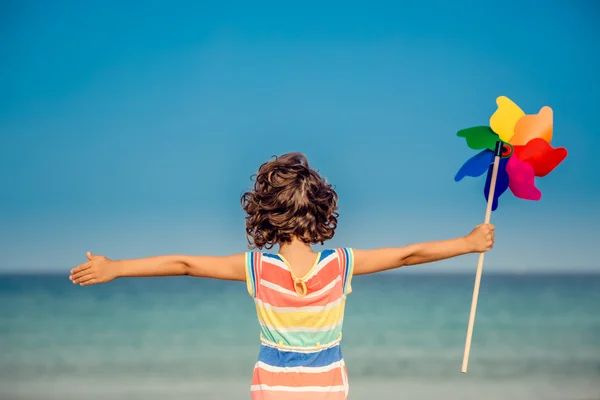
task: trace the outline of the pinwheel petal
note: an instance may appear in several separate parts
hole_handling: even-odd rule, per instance
[[[536,138],[540,138],[549,143],[551,142],[553,131],[553,112],[551,108],[547,106],[541,108],[537,114],[527,115],[524,116],[516,123],[514,136],[510,139],[510,143],[515,146],[525,145],[530,141]]]
[[[515,155],[520,160],[529,164],[533,167],[535,176],[541,177],[545,176],[551,172],[566,158],[568,153],[565,148],[554,148],[545,140],[541,138],[534,138],[525,145],[523,146],[514,146]]]
[[[508,160],[506,168],[509,178],[509,188],[516,197],[523,199],[536,201],[541,199],[541,193],[535,186],[535,175],[533,167],[529,164],[520,160],[517,156],[511,156]]]
[[[504,96],[499,96],[496,101],[498,107],[490,119],[490,125],[492,130],[499,136],[502,141],[512,143],[511,139],[515,133],[515,127],[517,123],[525,114],[520,107],[515,104],[512,100]]]
[[[461,180],[466,176],[477,177],[482,175],[488,168],[493,161],[494,157],[494,152],[490,150],[486,149],[476,155],[465,162],[461,167],[457,173],[454,178],[457,182]]]
[[[499,139],[498,135],[487,126],[478,126],[461,130],[457,132],[457,136],[465,138],[468,146],[472,149],[477,150],[485,149],[494,150],[496,143]]]
[[[498,206],[498,200],[501,195],[508,189],[509,185],[509,177],[506,168],[509,158],[502,158],[499,165],[497,177],[492,206],[492,211],[496,210]],[[484,194],[486,201],[489,195],[491,184],[491,180],[493,169],[493,164],[489,166],[489,167],[485,185],[484,190]]]

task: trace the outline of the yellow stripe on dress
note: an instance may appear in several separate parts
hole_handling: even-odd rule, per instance
[[[344,314],[345,299],[342,299],[338,304],[330,308],[327,312],[317,311],[313,312],[307,311],[281,311],[281,308],[277,311],[257,304],[256,306],[258,318],[261,323],[268,326],[272,329],[309,328],[315,329],[338,325]]]

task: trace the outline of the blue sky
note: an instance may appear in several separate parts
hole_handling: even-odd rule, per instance
[[[328,245],[372,248],[464,235],[484,218],[483,178],[454,183],[453,174],[473,152],[454,134],[461,128],[488,123],[498,95],[509,96],[530,114],[547,104],[555,110],[554,145],[567,147],[570,156],[552,174],[536,181],[544,196],[539,203],[518,200],[506,192],[491,220],[497,227],[497,247],[485,258],[488,270],[535,271],[597,268],[600,172],[596,159],[600,142],[596,120],[600,90],[599,7],[590,1],[508,1],[500,2],[463,1],[395,2],[214,2],[146,2],[4,1],[0,7],[0,178],[0,270],[66,270],[82,261],[87,250],[119,259],[167,253],[224,254],[245,251],[244,222],[238,196],[251,184],[249,177],[270,156],[289,151],[306,152],[310,162],[335,184],[340,196],[340,222],[336,238]],[[477,256],[471,255],[419,269],[434,271],[474,271]]]

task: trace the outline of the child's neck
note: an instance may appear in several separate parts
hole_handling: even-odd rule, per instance
[[[283,243],[279,245],[279,254],[284,257],[289,264],[289,266],[292,270],[293,277],[303,277],[308,273],[315,264],[317,255],[315,251],[311,248],[310,244],[305,243],[300,240],[294,238],[291,242]]]
[[[315,254],[314,250],[311,248],[310,244],[305,243],[298,239],[294,237],[291,242],[281,243],[279,245],[279,254],[282,254],[285,258],[286,254],[300,255],[307,254]]]

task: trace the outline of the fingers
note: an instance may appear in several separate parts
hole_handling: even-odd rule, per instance
[[[89,275],[89,276],[77,283],[81,286],[87,286],[93,284],[99,283],[98,279],[94,278],[93,276]]]
[[[480,230],[487,231],[493,231],[495,230],[495,226],[493,224],[487,223],[488,224],[484,223],[476,226],[474,230],[477,231],[482,231]]]
[[[92,272],[88,270],[80,273],[76,275],[71,275],[70,279],[74,284],[80,283],[85,280],[87,279],[91,279],[89,278],[94,276]]]
[[[100,257],[92,254],[88,251],[86,253],[86,257],[89,261],[78,266],[70,271],[70,275],[69,278],[74,284],[78,284],[82,286],[98,283],[96,276],[92,267],[93,265],[93,260]]]
[[[491,230],[486,236],[486,238],[488,242],[488,247],[487,245],[488,250],[492,249],[494,245],[495,237],[493,230]]]
[[[471,234],[476,244],[477,251],[482,252],[487,251],[493,248],[495,239],[495,226],[489,223],[478,224],[474,229]]]
[[[86,262],[71,270],[71,273],[69,279],[75,284],[80,283],[84,277],[89,277],[92,273],[92,262]]]
[[[85,263],[80,265],[72,270],[71,271],[71,275],[75,275],[84,271],[88,269],[92,266],[92,264],[91,262],[87,262]]]
[[[94,265],[96,265],[104,258],[101,256],[95,255],[88,251],[86,255],[88,262],[82,264],[71,270],[69,278],[74,284],[78,284],[82,286],[87,286],[87,285],[100,283],[102,282],[98,278],[97,268],[94,268]]]
[[[495,226],[493,224],[489,223],[485,223],[483,224],[477,225],[476,229],[477,228],[480,228],[489,230],[493,231],[495,230]]]
[[[488,235],[488,240],[492,241],[491,242],[491,246],[493,246],[495,238],[495,231],[494,233],[495,228],[493,225],[489,224],[488,225],[489,230]]]
[[[82,269],[77,271],[73,273],[71,273],[70,278],[74,282],[79,280],[83,277],[91,274],[94,271],[89,267]]]
[[[92,254],[93,253],[89,252],[90,251],[86,252],[86,256],[90,262],[96,259],[100,259],[104,257],[100,255]]]

